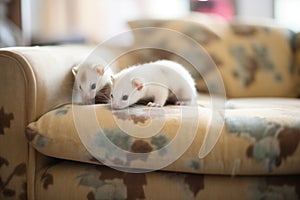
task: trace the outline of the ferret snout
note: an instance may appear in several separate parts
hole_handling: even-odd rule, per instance
[[[122,108],[119,104],[115,103],[112,103],[112,108],[115,109],[121,109]]]
[[[91,99],[92,99],[91,95],[84,95],[84,100],[87,101]]]
[[[95,98],[95,94],[92,92],[87,93],[83,94],[84,101],[85,100],[90,100]]]

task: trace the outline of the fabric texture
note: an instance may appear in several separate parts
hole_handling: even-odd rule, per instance
[[[169,20],[140,20],[128,22],[131,28],[132,28],[136,46],[144,43],[143,34],[136,30],[149,27],[156,27],[158,31],[151,30],[148,35],[151,35],[151,44],[154,46],[160,46],[164,49],[168,49],[177,50],[184,55],[197,56],[200,68],[200,74],[188,64],[186,59],[168,52],[163,53],[161,49],[149,49],[145,51],[135,52],[135,59],[140,62],[165,58],[180,62],[188,67],[197,82],[198,91],[207,91],[207,84],[214,84],[212,83],[206,83],[215,76],[215,72],[207,57],[211,57],[221,74],[225,85],[227,96],[232,98],[237,97],[293,97],[297,96],[298,78],[296,71],[299,71],[299,67],[294,64],[291,44],[294,37],[293,33],[287,29],[282,28],[271,23],[259,24],[253,24],[240,21],[233,21],[229,23],[222,22],[218,19],[211,19],[208,24],[205,20],[192,18]],[[168,31],[159,31],[161,29],[165,29],[180,33],[194,40],[203,47],[202,57],[191,45],[187,45],[185,40],[178,40],[174,43],[175,39],[173,34]]]
[[[227,102],[225,113],[225,125],[221,131],[220,138],[209,155],[201,160],[198,155],[200,148],[204,141],[204,137],[207,133],[209,128],[214,127],[220,122],[213,119],[209,108],[201,107],[195,112],[195,108],[172,106],[156,109],[142,106],[118,111],[112,111],[109,105],[83,106],[67,105],[45,114],[36,122],[31,123],[26,130],[27,137],[35,148],[42,153],[49,156],[70,160],[96,163],[103,160],[105,165],[137,169],[147,167],[156,170],[162,168],[169,171],[185,172],[207,174],[246,175],[271,174],[284,174],[299,173],[300,165],[300,117],[300,100],[284,99],[249,99],[231,100]],[[158,160],[162,159],[175,158],[166,166],[160,166]],[[188,147],[182,151],[182,157],[179,151],[184,144]],[[151,162],[153,158],[158,162]]]
[[[298,92],[298,97],[300,97],[300,33],[296,33],[298,34],[295,34],[293,42],[293,49],[295,53],[294,54],[294,60],[293,58],[295,68],[293,69],[293,73],[295,73],[298,77],[298,83],[297,81],[298,85],[297,84]]]
[[[115,64],[122,68],[130,65],[163,58],[182,62],[196,79],[199,96],[198,109],[182,109],[177,106],[168,106],[162,109],[150,108],[141,106],[133,107],[128,110],[112,111],[109,105],[84,106],[80,105],[71,105],[73,84],[72,67],[90,54],[94,46],[82,45],[75,45],[32,47],[17,47],[0,49],[0,199],[38,200],[43,199],[219,199],[300,199],[299,180],[299,150],[299,98],[285,98],[300,95],[300,36],[280,27],[269,24],[252,24],[240,22],[224,22],[218,18],[194,16],[178,20],[148,20],[129,22],[132,28],[141,28],[146,26],[163,27],[189,37],[201,44],[205,51],[196,52],[168,35],[148,35],[138,34],[134,35],[135,42],[131,48],[136,50],[118,58]],[[228,100],[224,106],[224,125],[219,139],[210,153],[202,159],[199,154],[207,132],[221,125],[212,119],[213,113],[217,116],[222,113],[213,112],[211,99],[203,97],[208,84],[215,83],[213,69],[218,69],[223,80],[228,98],[243,97]],[[142,50],[136,48],[141,41],[149,42],[149,36],[151,41],[165,47],[157,51],[150,48]],[[170,161],[158,171],[147,173],[128,173],[139,168],[150,171],[158,168],[159,162],[150,162],[152,158]],[[198,65],[203,66],[203,78],[186,58],[199,59]],[[113,51],[121,52],[123,47],[107,46],[102,53],[109,54]],[[187,57],[183,58],[165,50],[171,47]],[[108,143],[119,146],[127,153],[118,155],[119,151]],[[184,133],[176,143],[176,136],[181,127]],[[114,167],[122,165],[123,172],[103,165],[106,164]],[[96,124],[82,131],[91,121]],[[214,137],[208,137],[209,144],[213,144]],[[97,150],[95,155],[90,151],[91,147]],[[151,164],[145,169],[143,163]],[[149,132],[135,130],[145,130],[149,126]],[[83,143],[84,139],[93,143]],[[221,85],[211,85],[215,88]],[[265,98],[253,98],[259,96]]]
[[[251,200],[256,199],[283,199],[296,200],[300,195],[299,184],[299,176],[279,176],[275,177],[271,176],[262,177],[254,176],[216,176],[186,173],[155,172],[147,173],[128,173],[118,171],[101,166],[85,165],[77,163],[67,162],[63,162],[40,170],[37,176],[38,181],[36,185],[37,199],[50,200],[55,199],[70,199],[74,200],[91,199],[153,199],[161,200],[168,199],[176,200],[189,199],[234,199],[247,199]]]
[[[28,124],[33,121],[46,112],[52,109],[56,106],[66,101],[71,102],[71,97],[73,82],[71,68],[75,63],[79,62],[81,58],[91,50],[91,47],[83,45],[77,46],[67,46],[37,47],[17,47],[0,49],[0,67],[1,71],[0,76],[0,165],[0,199],[34,199],[34,188],[30,185],[35,182],[34,177],[35,169],[47,163],[48,159],[42,158],[37,162],[34,160],[40,157],[35,154],[35,150],[29,145],[24,132]]]

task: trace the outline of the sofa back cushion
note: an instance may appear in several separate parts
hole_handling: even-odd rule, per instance
[[[268,96],[289,97],[293,97],[297,95],[296,89],[297,81],[297,77],[294,72],[295,68],[293,61],[292,49],[290,44],[293,34],[286,29],[274,26],[260,25],[253,25],[236,22],[232,22],[221,40],[224,44],[224,51],[219,48],[211,48],[210,51],[215,51],[216,56],[220,57],[219,59],[223,61],[220,66],[220,70],[224,80],[225,87],[228,88],[227,92],[228,96],[240,97],[251,96]]]
[[[215,63],[222,77],[228,98],[229,97],[293,97],[297,96],[297,80],[298,76],[295,72],[296,66],[293,60],[293,54],[291,42],[294,35],[288,30],[270,23],[258,23],[252,24],[244,22],[238,21],[225,22],[215,17],[204,17],[202,15],[198,18],[194,16],[190,18],[169,20],[140,20],[128,22],[133,31],[137,28],[154,27],[165,28],[179,32],[193,39],[201,45]],[[157,59],[169,59],[181,62],[190,69],[194,68],[183,58],[178,59],[178,55],[175,55],[169,52],[164,54],[159,50],[152,49],[145,51],[135,52],[133,60],[140,63],[150,61]],[[183,49],[184,45],[174,41],[170,41],[170,35],[159,35],[155,34],[146,36],[134,31],[135,45],[138,46],[140,41],[149,40],[153,43],[163,44],[167,49],[170,47]],[[192,73],[197,83],[197,87],[199,91],[207,91],[207,85],[209,79],[213,72],[211,65],[204,65],[208,62],[202,62],[201,67],[205,68],[202,74],[196,75]],[[193,48],[185,48],[189,55],[193,54]],[[198,61],[201,62],[201,56]]]

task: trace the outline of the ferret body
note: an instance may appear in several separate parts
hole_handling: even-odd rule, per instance
[[[166,60],[161,60],[157,61],[127,68],[115,75],[112,79],[113,84],[111,96],[112,108],[119,109],[125,108],[141,100],[145,100],[150,99],[154,101],[148,101],[148,106],[156,106],[154,107],[164,106],[167,101],[175,98],[177,100],[173,103],[180,102],[178,103],[190,104],[194,103],[196,99],[196,92],[195,83],[189,72],[181,65],[175,62]]]
[[[112,70],[108,67],[105,67],[99,64],[91,63],[83,63],[79,66],[73,67],[72,71],[75,77],[75,85],[76,89],[79,93],[81,98],[81,103],[85,104],[100,103],[108,103],[110,100],[111,84],[112,86],[111,77],[113,74]]]

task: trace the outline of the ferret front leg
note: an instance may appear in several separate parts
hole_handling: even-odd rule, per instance
[[[169,94],[169,90],[166,88],[159,88],[159,90],[157,90],[155,95],[154,96],[154,102],[150,102],[146,105],[148,106],[153,107],[161,107],[165,105],[167,99]]]

